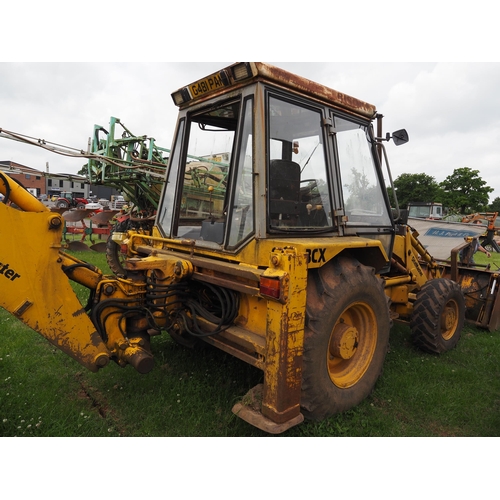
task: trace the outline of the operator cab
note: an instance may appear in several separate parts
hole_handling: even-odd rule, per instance
[[[380,239],[388,256],[392,248],[394,229],[389,203],[381,173],[372,124],[377,112],[373,106],[263,63],[237,63],[213,75],[178,90],[172,96],[180,111],[163,194],[157,217],[157,225],[162,237],[189,242],[195,247],[216,249],[229,253],[237,252],[252,240],[356,235]]]

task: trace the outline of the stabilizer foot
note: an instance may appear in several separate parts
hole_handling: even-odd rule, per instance
[[[259,384],[246,393],[241,402],[235,404],[232,409],[233,413],[248,423],[270,434],[280,434],[297,425],[304,421],[304,416],[300,414],[285,422],[281,423],[277,423],[264,416],[261,412],[262,392],[263,384]]]

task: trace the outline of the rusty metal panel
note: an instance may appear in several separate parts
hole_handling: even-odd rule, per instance
[[[331,104],[371,119],[376,115],[376,107],[373,105],[305,78],[286,71],[280,68],[264,63],[254,63],[260,76],[266,79],[292,89],[316,98],[326,101]]]
[[[234,78],[232,69],[243,63],[236,63],[215,73],[190,84],[176,91],[173,95],[184,91],[192,96],[182,103],[176,103],[182,109],[195,103],[199,103],[216,96],[230,92],[243,86],[251,85],[257,81],[271,83],[319,100],[328,105],[371,119],[376,116],[376,107],[373,105],[308,79],[269,64],[260,62],[246,64],[250,72],[247,77],[238,80]],[[224,75],[226,80],[223,84],[211,86],[206,83],[209,79],[217,79],[217,75]],[[188,90],[200,86],[206,86],[206,90],[199,93]]]
[[[300,413],[300,404],[302,373],[302,361],[304,337],[305,312],[307,277],[307,265],[305,259],[305,255],[301,255],[297,250],[290,247],[286,249],[276,249],[271,258],[271,264],[268,275],[277,277],[282,276],[286,277],[283,286],[284,300],[268,300],[266,343],[266,363],[264,368],[265,380],[263,389],[262,410],[263,415],[273,421],[280,424],[297,417]]]
[[[475,267],[470,267],[458,266],[456,262],[451,264],[440,262],[440,266],[442,270],[442,277],[450,279],[457,282],[460,286],[465,298],[465,319],[479,327],[494,331],[500,328],[500,300],[499,296],[500,284],[500,275],[487,269]],[[427,265],[423,263],[424,268]]]
[[[498,280],[495,284],[496,288],[496,292],[494,296],[494,299],[489,320],[487,327],[489,331],[495,331],[500,329],[500,300],[498,292],[499,287]]]
[[[484,291],[485,301],[479,318],[480,326],[486,328],[490,331],[494,331],[498,329],[500,325],[500,300],[498,294],[500,286],[499,281],[500,281],[500,277],[498,273],[492,273],[490,276],[489,283]]]

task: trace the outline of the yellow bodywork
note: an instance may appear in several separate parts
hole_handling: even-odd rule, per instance
[[[319,267],[343,252],[348,251],[380,269],[388,260],[380,241],[361,237],[298,239],[253,240],[239,253],[221,258],[221,252],[197,245],[194,241],[165,239],[154,228],[152,236],[130,232],[126,237],[130,256],[126,265],[129,270],[149,272],[155,269],[161,279],[188,277],[193,280],[216,284],[239,292],[239,313],[231,326],[216,335],[205,337],[205,341],[263,370],[264,374],[264,383],[259,395],[259,413],[254,411],[246,405],[238,404],[232,410],[245,420],[269,432],[279,432],[302,421],[300,407],[308,270],[313,267]],[[266,279],[275,280],[279,285],[279,296],[268,296],[260,290],[260,282]],[[205,326],[210,332],[210,324]]]
[[[125,336],[125,332],[131,325],[139,332],[147,327],[138,320],[126,324],[121,310],[114,305],[124,300],[130,309],[140,304],[145,292],[145,284],[103,276],[100,270],[65,253],[61,244],[63,221],[61,215],[50,211],[29,193],[3,174],[0,191],[8,196],[20,209],[0,202],[0,239],[3,243],[0,247],[0,305],[92,372],[107,365],[111,357],[121,365],[130,363],[143,372],[151,369],[151,355],[143,348],[144,336],[134,334]],[[101,308],[94,310],[94,321],[90,318],[72,289],[69,278],[85,286],[94,292],[95,303]],[[102,322],[105,333],[105,342],[93,322]]]
[[[262,63],[237,63],[172,94],[181,111],[161,201],[158,207],[158,224],[132,210],[116,227],[109,248],[127,251],[125,262],[115,255],[126,278],[110,276],[64,252],[61,244],[64,222],[60,214],[52,212],[12,179],[0,172],[0,190],[17,208],[0,202],[0,305],[91,371],[97,371],[111,360],[145,374],[154,367],[149,338],[165,331],[182,344],[201,339],[263,371],[262,387],[248,394],[249,403],[236,404],[232,411],[248,422],[268,432],[279,433],[302,421],[301,400],[312,385],[325,393],[325,386],[315,382],[327,377],[331,400],[342,395],[346,402],[354,399],[358,383],[360,395],[379,376],[390,325],[389,317],[409,321],[419,292],[429,279],[441,277],[442,271],[408,226],[392,223],[381,205],[387,204],[384,186],[357,170],[357,162],[365,170],[367,150],[354,148],[354,134],[365,131],[370,147],[382,149],[381,138],[371,134],[369,121],[383,117],[369,104]],[[306,162],[299,166],[299,177],[274,198],[273,187],[285,179],[274,179],[271,163],[281,143],[280,161],[288,161],[299,151],[299,137],[303,151],[312,150]],[[198,126],[201,131],[222,131],[220,145],[228,141],[227,165],[220,156],[192,157],[191,144],[206,142],[193,132]],[[89,303],[84,307],[74,293],[70,279],[89,289]],[[451,331],[456,331],[458,311],[448,316]],[[279,202],[281,220],[273,221],[273,202]],[[306,332],[306,383],[302,386],[304,347]],[[325,223],[311,222],[314,211],[325,215]],[[326,414],[333,408],[309,410],[304,400],[303,410]],[[311,225],[296,226],[301,212]],[[308,381],[311,365],[318,365],[316,377]],[[382,180],[379,162],[373,162],[377,180]],[[489,306],[500,317],[500,306],[491,299]],[[314,319],[314,308],[332,313]],[[312,157],[313,180],[304,170]],[[202,231],[210,221],[215,225],[207,237]],[[185,239],[166,239],[165,234],[183,234]],[[365,200],[358,185],[367,184]],[[286,222],[288,206],[295,217]],[[349,273],[360,281],[347,281]],[[488,287],[495,291],[497,278]],[[348,289],[363,292],[348,295]],[[280,116],[274,125],[271,115]],[[325,342],[310,340],[313,335]]]
[[[0,203],[0,237],[7,242],[16,236],[16,245],[3,245],[0,252],[0,281],[8,293],[1,294],[1,305],[90,370],[96,370],[112,359],[122,366],[130,364],[144,374],[152,368],[153,360],[148,348],[151,320],[158,330],[173,328],[182,334],[182,325],[170,324],[168,312],[177,306],[172,299],[147,299],[148,278],[165,287],[184,281],[205,282],[238,292],[239,301],[238,313],[233,323],[222,331],[203,339],[264,371],[264,381],[260,396],[260,408],[257,415],[245,405],[236,405],[233,411],[252,424],[271,432],[279,432],[303,420],[300,409],[308,272],[310,268],[320,267],[344,252],[379,271],[390,261],[379,240],[359,237],[328,237],[252,240],[238,253],[221,256],[221,252],[189,240],[173,240],[162,237],[155,228],[151,235],[129,232],[116,235],[117,243],[127,244],[128,256],[125,266],[135,278],[127,279],[105,276],[97,269],[65,253],[61,247],[63,220],[59,214],[48,211],[46,207],[24,190],[18,192],[13,185],[10,191],[11,199],[27,212]],[[421,250],[409,233],[396,237],[393,260],[404,272],[384,276],[386,291],[393,303],[393,310],[405,318],[411,310],[414,294],[433,269],[424,271],[419,264]],[[89,316],[72,290],[69,278],[92,290],[93,300]],[[209,333],[214,325],[201,322]],[[262,283],[270,284],[272,291],[261,287]]]
[[[401,226],[402,233],[395,236],[393,251],[391,259],[391,272],[381,276],[385,284],[385,292],[391,301],[391,314],[393,318],[408,322],[412,314],[417,292],[428,280],[441,277],[442,270],[418,240],[418,233],[414,233],[408,226]],[[421,263],[426,263],[424,268]]]
[[[204,337],[206,341],[264,371],[264,382],[260,395],[260,408],[257,414],[244,405],[236,405],[233,411],[252,424],[271,432],[279,432],[303,420],[300,410],[308,270],[323,265],[340,254],[348,252],[363,264],[380,269],[390,261],[379,240],[359,237],[316,237],[312,239],[283,238],[250,241],[238,254],[226,254],[222,259],[220,251],[198,245],[194,241],[165,239],[154,229],[151,235],[129,232],[120,234],[118,243],[126,243],[129,254],[125,265],[135,278],[127,279],[105,276],[97,269],[63,252],[61,245],[63,221],[59,214],[48,211],[46,207],[24,190],[9,186],[11,199],[27,212],[0,203],[0,236],[4,242],[16,237],[16,245],[2,245],[0,252],[0,281],[6,293],[1,294],[1,305],[93,372],[113,359],[120,365],[132,364],[139,372],[145,373],[153,367],[153,360],[148,348],[151,319],[157,329],[175,328],[182,334],[182,325],[169,324],[167,312],[176,307],[173,299],[147,299],[147,280],[151,279],[165,287],[183,281],[205,282],[238,292],[239,301],[238,313],[233,323],[217,334]],[[409,233],[396,237],[392,263],[405,271],[385,276],[386,291],[393,303],[393,311],[405,318],[411,311],[414,293],[426,280],[432,266],[424,271],[418,262],[422,252]],[[92,290],[93,298],[89,317],[72,290],[69,278]],[[214,325],[201,322],[209,333]],[[270,284],[270,293],[262,284]]]
[[[71,265],[76,263],[60,254],[63,223],[61,216],[44,209],[37,212],[24,212],[0,203],[0,239],[3,243],[0,247],[0,282],[3,291],[0,295],[0,305],[62,350],[93,371],[107,364],[110,353],[97,334],[96,330],[73,291],[69,281],[62,269],[63,264]],[[32,195],[24,191],[29,207],[37,208],[29,197],[38,202]],[[22,204],[22,198],[17,197],[16,202]],[[15,245],[7,243],[15,239]]]

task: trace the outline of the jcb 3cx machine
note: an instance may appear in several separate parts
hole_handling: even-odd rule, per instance
[[[381,138],[380,116],[370,104],[264,63],[236,63],[172,93],[179,114],[157,216],[141,219],[139,212],[116,226],[108,243],[108,259],[115,274],[110,276],[64,252],[61,242],[63,223],[61,215],[51,211],[5,174],[0,174],[0,191],[6,196],[0,206],[0,305],[89,369],[96,372],[111,360],[146,373],[155,367],[149,337],[166,332],[179,343],[189,345],[201,339],[263,371],[263,383],[249,391],[233,409],[238,416],[268,433],[280,433],[308,418],[319,420],[357,405],[370,394],[382,370],[393,319],[409,322],[416,344],[431,352],[441,353],[456,346],[466,316],[464,295],[458,280],[443,278],[444,268],[428,255],[408,226],[395,222],[384,182],[385,141],[404,142],[408,139],[404,129]],[[488,325],[498,321],[496,280],[484,302]],[[89,287],[89,302],[82,305],[72,291],[69,279]],[[485,277],[491,288],[493,276]]]

